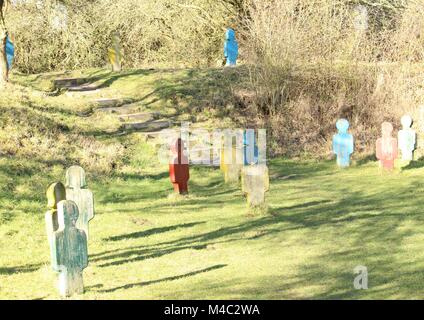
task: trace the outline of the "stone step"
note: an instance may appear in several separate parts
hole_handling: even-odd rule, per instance
[[[55,79],[53,82],[55,89],[61,89],[65,88],[66,89],[70,87],[75,87],[80,86],[88,82],[88,79],[84,78],[63,78],[61,79]]]
[[[67,90],[71,92],[88,92],[99,91],[100,87],[99,85],[95,84],[82,84],[84,85],[80,85],[67,87]]]
[[[125,123],[121,125],[121,130],[128,131],[135,131],[154,132],[159,131],[163,129],[169,128],[171,124],[170,121],[166,120],[162,120],[158,121],[151,121],[143,122],[129,123]]]
[[[122,122],[134,121],[138,121],[145,122],[155,120],[159,118],[159,113],[155,112],[151,113],[137,113],[127,114],[123,114],[119,116],[119,120]]]
[[[97,104],[98,108],[102,111],[109,112],[113,112],[113,110],[111,109],[118,108],[119,108],[127,104],[131,103],[131,100],[127,99],[111,98],[102,98],[100,99],[96,99],[95,101]]]

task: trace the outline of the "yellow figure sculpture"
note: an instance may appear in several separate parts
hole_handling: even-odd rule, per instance
[[[220,168],[224,175],[225,182],[238,182],[240,177],[241,170],[243,166],[243,153],[242,155],[243,150],[242,148],[238,149],[236,145],[232,144],[231,146],[225,145],[223,144],[221,150],[220,164]]]
[[[111,64],[113,73],[114,72],[120,72],[122,69],[123,56],[122,55],[120,46],[120,42],[118,34],[115,33],[113,36],[113,44],[112,48],[109,48],[108,53],[109,63]]]
[[[258,164],[254,165],[245,166],[242,171],[242,190],[247,196],[247,200],[248,204],[252,207],[256,207],[261,205],[265,203],[265,194],[269,189],[269,172],[268,167],[264,164]]]

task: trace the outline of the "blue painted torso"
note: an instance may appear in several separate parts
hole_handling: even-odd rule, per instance
[[[337,164],[341,167],[348,167],[350,164],[350,156],[353,152],[354,144],[354,140],[352,135],[347,132],[349,127],[349,122],[345,119],[339,119],[336,125],[339,133],[333,136],[333,153],[337,155]]]
[[[254,130],[245,130],[243,134],[243,138],[244,160],[244,165],[257,164],[258,164],[259,152],[255,137],[255,133]]]
[[[8,68],[10,70],[12,66],[14,57],[14,46],[9,37],[7,37],[6,42],[6,53]]]
[[[339,166],[344,167],[349,166],[350,164],[350,156],[353,152],[353,137],[351,134],[345,133],[340,133],[333,136],[333,151],[337,156],[337,162]]]
[[[229,66],[236,65],[237,60],[238,56],[238,44],[235,37],[235,33],[233,29],[228,29],[226,33],[226,39],[224,47],[224,55],[226,59],[226,65]]]

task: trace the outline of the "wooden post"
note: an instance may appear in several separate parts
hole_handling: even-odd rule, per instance
[[[8,82],[8,74],[9,72],[7,63],[6,48],[6,44],[8,33],[5,25],[4,16],[4,11],[6,10],[7,2],[8,1],[0,0],[0,88],[5,87]]]

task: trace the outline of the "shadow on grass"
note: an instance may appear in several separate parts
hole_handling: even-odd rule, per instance
[[[402,168],[402,172],[404,170],[419,169],[424,167],[424,157],[420,157],[417,161],[412,161],[406,166]]]
[[[98,292],[108,293],[113,292],[118,290],[129,289],[130,289],[134,287],[139,287],[151,285],[164,282],[177,280],[198,275],[203,273],[210,272],[216,270],[221,269],[227,266],[228,265],[223,264],[219,264],[219,265],[212,266],[201,270],[195,271],[181,275],[168,277],[156,280],[142,282],[129,284],[114,288],[105,290],[99,290]]]
[[[105,239],[107,241],[118,241],[122,240],[135,239],[145,237],[175,230],[182,228],[188,228],[205,223],[206,222],[192,222],[194,223],[189,223],[170,226],[158,228],[154,228],[147,230],[133,233],[110,237]]]
[[[0,275],[10,275],[16,273],[30,273],[38,270],[42,265],[43,264],[30,264],[28,265],[21,266],[7,267],[0,267]]]

